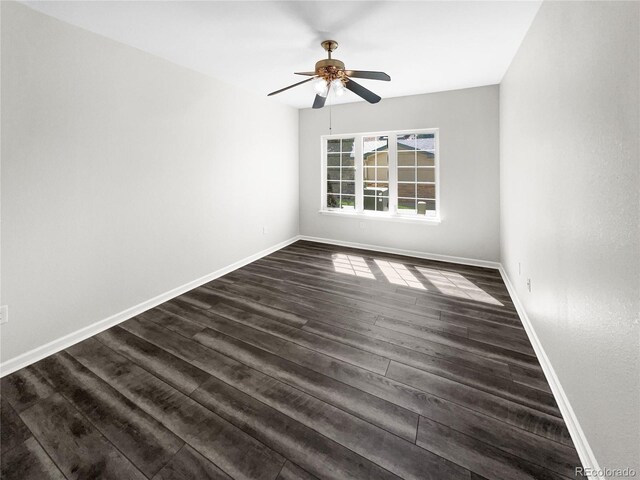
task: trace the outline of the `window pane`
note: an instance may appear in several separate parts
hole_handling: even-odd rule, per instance
[[[435,199],[435,185],[422,184],[418,184],[417,189],[417,196],[421,198]]]
[[[403,150],[415,150],[417,143],[416,134],[406,134],[404,135],[398,135],[397,140],[397,145],[398,151]]]
[[[349,139],[342,139],[342,150],[340,150],[344,153],[353,153],[354,149],[354,143],[355,139],[351,138]]]
[[[340,140],[338,139],[331,139],[333,140],[328,140],[327,145],[327,151],[330,152],[339,152],[340,150]]]
[[[415,164],[415,152],[403,152],[399,151],[398,154],[398,166],[414,166]]]
[[[418,199],[419,202],[425,202],[427,211],[435,211],[436,200],[422,199]]]
[[[388,181],[388,168],[384,167],[385,168],[379,168],[377,169],[377,173],[376,180],[379,181]]]
[[[365,182],[371,182],[375,181],[376,175],[376,169],[372,167],[365,167],[363,173],[363,178]]]
[[[335,208],[339,207],[339,195],[329,194],[327,196],[327,207],[330,208]]]
[[[411,210],[415,211],[416,207],[416,199],[409,199],[399,198],[398,201],[398,207],[402,214],[403,213],[410,213]]]
[[[384,167],[388,166],[388,152],[379,152],[376,159],[377,165],[379,168],[380,166]]]
[[[435,182],[435,169],[429,168],[418,168],[417,171],[417,181],[422,182]]]
[[[418,166],[434,166],[435,164],[435,158],[433,153],[432,152],[428,152],[418,151],[417,154],[417,162]]]
[[[355,206],[355,196],[348,196],[343,195],[342,197],[341,195],[341,205],[340,203],[341,208],[353,209]]]
[[[353,154],[348,153],[343,153],[342,156],[342,166],[354,166],[354,159],[351,155]]]
[[[380,136],[376,137],[377,146],[376,150],[379,151],[388,151],[388,137],[386,136]]]
[[[363,165],[366,167],[374,167],[375,165],[376,160],[375,153],[368,153],[370,154],[364,156],[363,159]]]
[[[328,168],[327,171],[327,179],[330,180],[340,180],[340,168]]]
[[[379,136],[377,137],[363,137],[363,154],[365,159],[372,154],[376,152],[387,151],[388,149],[388,136]]]
[[[340,192],[340,182],[327,182],[327,193],[330,194],[339,194]]]
[[[340,155],[338,154],[329,154],[327,158],[327,166],[331,167],[332,166],[340,166]]]
[[[413,183],[399,183],[398,186],[398,196],[401,197],[415,197],[416,195],[416,185]]]
[[[415,169],[413,168],[399,168],[398,171],[398,181],[415,181]]]
[[[342,182],[342,189],[341,193],[343,194],[354,195],[355,193],[355,182]]]
[[[355,169],[351,167],[346,167],[348,168],[342,168],[342,180],[354,180],[355,176]]]
[[[364,210],[373,211],[377,210],[376,209],[376,197],[374,196],[364,196],[363,199],[364,206]]]

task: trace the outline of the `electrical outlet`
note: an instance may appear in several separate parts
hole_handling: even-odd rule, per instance
[[[359,221],[359,225],[361,229],[366,229],[366,223],[361,221],[360,223]]]
[[[0,307],[0,324],[4,324],[8,322],[8,306],[6,305]]]
[[[531,292],[531,280],[529,277],[527,280],[527,287],[529,292]]]
[[[262,231],[263,235],[269,234],[268,233],[268,228],[267,226],[263,226],[263,233]]]

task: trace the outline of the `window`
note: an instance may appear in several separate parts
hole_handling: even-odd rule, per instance
[[[387,217],[439,220],[438,129],[423,130],[322,136],[323,160],[323,170],[322,211],[350,214],[358,214]]]
[[[355,169],[354,138],[345,138],[343,139],[328,139],[326,149],[327,153],[326,160],[326,208],[355,210]]]

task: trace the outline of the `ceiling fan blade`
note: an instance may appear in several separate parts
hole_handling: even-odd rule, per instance
[[[312,108],[315,109],[319,109],[324,107],[328,93],[327,91],[327,95],[323,97],[323,96],[316,94]]]
[[[345,87],[349,90],[356,94],[370,103],[378,103],[382,98],[371,91],[361,85],[350,79],[351,80],[347,81]]]
[[[346,70],[345,74],[350,77],[357,78],[369,79],[385,81],[390,81],[391,79],[389,75],[383,72],[369,71]]]
[[[315,76],[316,74],[316,72],[296,72],[293,74],[300,75],[311,76]]]
[[[269,93],[268,96],[271,96],[280,93],[289,89],[308,82],[313,80],[316,77],[311,77],[313,78],[306,79],[302,81],[286,87],[276,91]]]

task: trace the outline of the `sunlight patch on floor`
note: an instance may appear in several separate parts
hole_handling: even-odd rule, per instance
[[[427,290],[425,286],[420,281],[416,276],[411,273],[405,265],[398,263],[374,259],[374,261],[383,273],[390,283],[394,284],[423,290]]]
[[[503,306],[503,304],[460,274],[453,272],[447,272],[416,266],[416,269],[443,294],[460,298],[469,299],[495,305]]]
[[[334,269],[337,272],[371,279],[375,279],[375,277],[367,265],[367,264],[363,257],[341,254],[333,254],[332,258]]]

